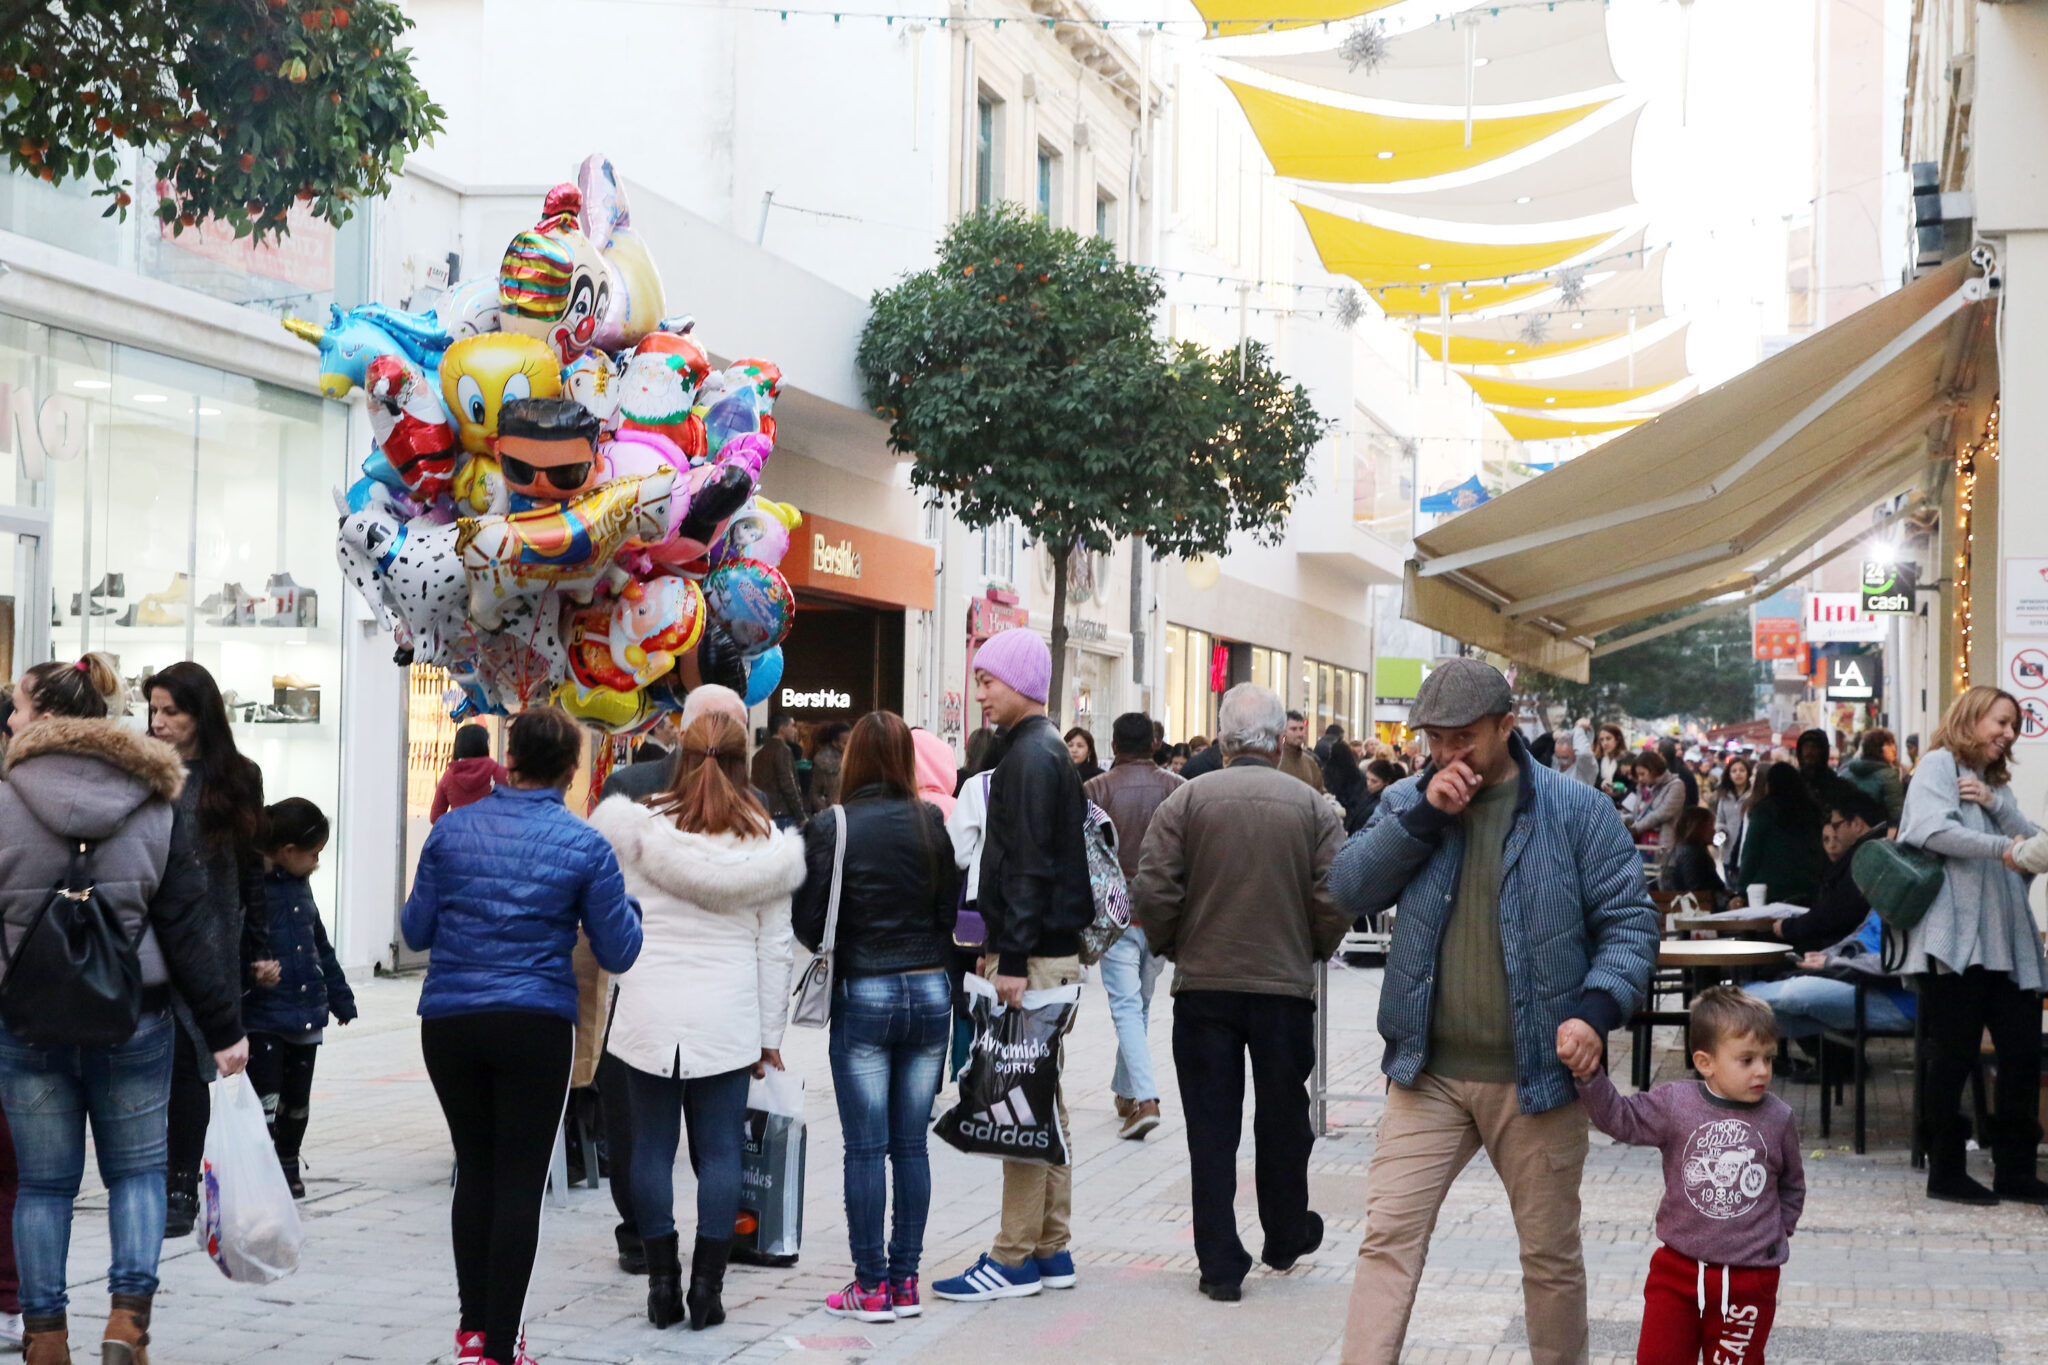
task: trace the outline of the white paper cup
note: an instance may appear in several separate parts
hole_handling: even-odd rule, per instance
[[[1747,886],[1746,891],[1747,906],[1752,909],[1758,909],[1768,904],[1768,888],[1766,883],[1752,883]]]

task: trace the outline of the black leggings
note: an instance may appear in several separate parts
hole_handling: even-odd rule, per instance
[[[1953,1150],[1962,1148],[1959,1109],[1964,1088],[1980,1061],[1981,1039],[1988,1028],[1995,1052],[1997,1071],[1991,1132],[1978,1135],[1982,1145],[1992,1150],[1997,1166],[2031,1175],[2040,1134],[2039,1109],[2041,993],[2020,989],[2010,974],[1973,966],[1960,973],[1929,973],[1921,977],[1920,1009],[1925,1013],[1929,1049],[1925,1112],[1935,1143],[1947,1139]]]
[[[484,1331],[487,1360],[514,1361],[537,1244],[547,1173],[568,1092],[574,1048],[574,1026],[568,1019],[528,1012],[488,1011],[424,1020],[420,1031],[426,1066],[447,1120],[458,1164],[451,1225],[460,1304],[460,1332]]]
[[[180,1025],[174,1024],[175,1036],[167,1118],[167,1192],[196,1194],[210,1115],[209,1083],[201,1078],[197,1060],[199,1047]]]
[[[252,1084],[262,1102],[275,1148],[281,1160],[296,1161],[309,1123],[310,1098],[319,1044],[292,1042],[274,1033],[252,1032],[248,1035],[251,1050],[248,1072]]]

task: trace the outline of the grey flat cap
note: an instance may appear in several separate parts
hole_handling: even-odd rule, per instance
[[[1461,656],[1436,667],[1422,683],[1407,722],[1412,728],[1434,727],[1458,728],[1485,717],[1507,714],[1515,708],[1507,679],[1496,669],[1482,660]]]

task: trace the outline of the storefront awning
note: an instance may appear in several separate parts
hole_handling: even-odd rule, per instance
[[[1801,569],[1794,562],[1821,538],[1881,500],[1917,484],[1926,469],[1926,430],[1954,409],[1959,367],[1987,291],[1960,259],[1612,441],[1417,537],[1407,576],[1405,617],[1548,672],[1585,680],[1595,635],[1656,613],[1754,589]]]

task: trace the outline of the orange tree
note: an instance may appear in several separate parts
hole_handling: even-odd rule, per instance
[[[912,483],[978,529],[1013,517],[1050,552],[1053,571],[1051,706],[1057,719],[1063,687],[1069,560],[1077,547],[1106,552],[1116,540],[1141,536],[1156,555],[1222,554],[1234,533],[1272,544],[1279,539],[1310,453],[1329,427],[1303,390],[1273,368],[1258,345],[1223,353],[1157,339],[1152,329],[1161,291],[1153,273],[1117,260],[1108,242],[1052,228],[1013,204],[964,217],[948,234],[934,266],[876,294],[857,354],[868,402],[890,422],[891,448],[914,457]]]
[[[110,215],[124,214],[137,197],[175,232],[209,218],[232,225],[238,237],[280,238],[295,202],[337,226],[350,216],[354,202],[385,194],[405,157],[441,128],[442,113],[412,76],[408,51],[396,45],[412,24],[393,0],[0,0],[0,144],[15,170],[52,183],[93,179]],[[142,148],[154,161],[159,187],[138,188],[123,177],[122,148]]]

